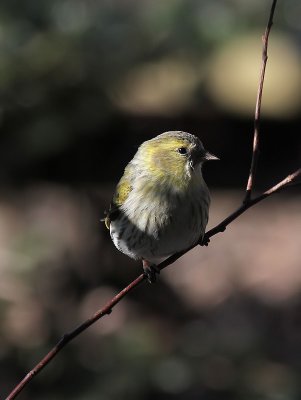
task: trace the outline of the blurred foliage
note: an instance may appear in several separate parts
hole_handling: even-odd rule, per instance
[[[270,2],[259,0],[171,0],[100,0],[29,1],[2,0],[0,6],[0,335],[0,398],[5,395],[63,334],[91,315],[140,271],[140,267],[115,249],[99,220],[108,204],[117,179],[141,142],[165,130],[179,129],[198,134],[207,148],[222,158],[220,164],[205,168],[206,179],[213,190],[212,225],[233,210],[240,201],[236,191],[228,192],[229,188],[242,189],[249,166],[254,107],[261,56],[261,38],[268,16]],[[141,287],[117,306],[113,313],[91,328],[66,348],[22,393],[22,399],[112,400],[117,399],[257,399],[270,400],[299,399],[301,394],[300,375],[300,288],[300,192],[296,189],[251,210],[223,234],[214,238],[208,249],[197,249],[161,275],[158,285]],[[300,1],[288,0],[278,3],[271,38],[263,105],[262,136],[258,188],[271,184],[300,165],[301,52]]]

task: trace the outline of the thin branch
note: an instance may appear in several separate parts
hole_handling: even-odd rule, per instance
[[[265,73],[268,56],[267,52],[268,46],[269,35],[273,24],[273,18],[277,0],[273,0],[268,22],[265,32],[264,36],[262,38],[263,43],[262,56],[262,64],[260,73],[260,77],[258,89],[255,109],[254,126],[253,149],[251,165],[247,184],[245,198],[243,203],[248,203],[251,197],[254,185],[259,155],[259,137],[260,127],[261,105]]]
[[[296,182],[297,178],[301,177],[301,169],[299,169],[293,173],[289,175],[281,181],[267,190],[262,194],[250,200],[246,203],[242,203],[240,207],[226,218],[220,223],[216,226],[207,232],[204,237],[203,242],[204,243],[208,242],[209,239],[217,233],[224,232],[227,226],[239,216],[243,213],[248,209],[259,202],[273,194],[278,192],[290,186],[292,183],[300,185],[301,182]]]
[[[99,310],[92,316],[83,323],[73,330],[68,333],[64,334],[60,341],[56,344],[40,362],[34,367],[14,389],[8,396],[5,400],[11,400],[16,398],[17,396],[23,389],[33,378],[36,375],[57,355],[67,344],[94,323],[98,320],[111,313],[114,306],[119,303],[122,298],[133,289],[143,282],[147,278],[142,274],[134,280],[128,286],[122,290],[106,304],[103,308]]]
[[[91,317],[72,331],[64,335],[61,339],[39,363],[31,370],[9,395],[5,400],[10,400],[15,399],[22,390],[55,356],[72,340],[94,323],[105,316],[111,313],[113,308],[120,302],[120,300],[146,280],[146,276],[141,274],[107,303],[104,307],[99,310]],[[301,169],[299,169],[266,191],[262,194],[251,200],[247,204],[243,204],[236,210],[215,227],[208,231],[205,235],[206,240],[218,233],[223,232],[229,224],[235,220],[249,208],[268,197],[280,191],[289,186],[291,182],[295,182],[298,177],[301,177]],[[204,241],[192,246],[184,251],[175,254],[164,261],[157,266],[158,270],[162,270],[174,262],[199,244],[200,244]]]

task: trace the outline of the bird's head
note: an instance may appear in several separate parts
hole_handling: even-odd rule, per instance
[[[204,149],[202,142],[195,136],[189,133],[178,131],[169,131],[171,132],[166,132],[150,140],[145,142],[141,145],[137,154],[138,158],[142,160],[147,170],[152,174],[161,178],[168,177],[172,179],[181,180],[189,179],[193,175],[193,171],[197,169],[206,161],[211,160],[218,160],[218,158]]]

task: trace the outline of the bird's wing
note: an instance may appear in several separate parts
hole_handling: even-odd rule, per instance
[[[132,190],[132,183],[130,178],[132,175],[132,166],[129,164],[125,169],[124,173],[118,184],[108,211],[105,212],[106,216],[104,220],[107,229],[110,229],[110,225],[111,221],[115,220],[120,214],[120,208],[124,203]]]

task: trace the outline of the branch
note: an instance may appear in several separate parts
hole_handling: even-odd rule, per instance
[[[64,334],[60,341],[56,344],[40,362],[32,369],[14,389],[8,396],[5,400],[11,400],[16,398],[17,396],[30,381],[56,356],[67,344],[81,333],[98,320],[111,313],[114,306],[127,294],[136,287],[143,282],[147,278],[142,274],[130,283],[127,287],[122,290],[106,304],[103,308],[99,310],[92,316],[83,323],[73,330],[68,333]]]
[[[291,185],[291,182],[295,184],[300,185],[301,182],[296,182],[301,175],[301,169],[298,170],[291,174],[270,188],[260,195],[252,199],[247,202],[244,201],[240,207],[221,222],[213,228],[206,233],[203,240],[200,244],[206,244],[212,236],[216,235],[217,233],[224,232],[227,226],[233,221],[237,218],[248,209],[273,194],[277,193]]]
[[[271,8],[270,15],[264,38],[263,61],[259,86],[256,104],[254,139],[252,161],[245,198],[241,206],[216,226],[207,232],[199,242],[184,251],[173,255],[157,266],[159,270],[164,269],[193,248],[198,245],[208,244],[210,238],[218,233],[225,231],[226,227],[252,206],[272,195],[288,187],[292,183],[300,184],[296,180],[301,176],[301,169],[300,169],[289,175],[284,179],[255,198],[251,199],[257,164],[258,154],[259,125],[262,93],[267,55],[268,38],[272,23],[273,16],[277,0],[274,0]],[[28,383],[62,350],[66,345],[98,320],[111,313],[113,308],[130,292],[146,280],[146,276],[142,274],[133,281],[107,303],[104,307],[99,310],[92,316],[76,328],[63,336],[61,339],[49,352],[17,385],[5,400],[10,400],[15,399]]]
[[[268,58],[267,50],[270,31],[273,24],[273,18],[277,0],[273,0],[269,18],[265,33],[262,39],[263,43],[262,56],[262,64],[260,73],[260,77],[258,89],[255,109],[254,126],[253,149],[251,165],[247,184],[245,198],[243,203],[248,203],[251,197],[254,184],[258,161],[259,155],[259,135],[260,127],[261,105],[262,97],[266,66]]]
[[[141,274],[107,303],[104,307],[99,310],[91,317],[72,331],[64,335],[61,339],[39,363],[32,369],[7,397],[6,400],[10,400],[15,399],[22,390],[55,356],[72,340],[94,323],[105,316],[110,314],[115,306],[130,292],[146,280],[146,276]],[[301,177],[301,169],[299,169],[260,195],[251,200],[247,204],[243,203],[240,207],[231,214],[220,223],[210,230],[205,235],[205,242],[208,243],[209,239],[218,233],[225,231],[226,227],[248,209],[254,205],[275,193],[277,193],[287,187],[299,177]],[[204,243],[204,239],[184,251],[174,254],[157,266],[158,270],[162,270],[174,262],[199,244],[201,245]]]

